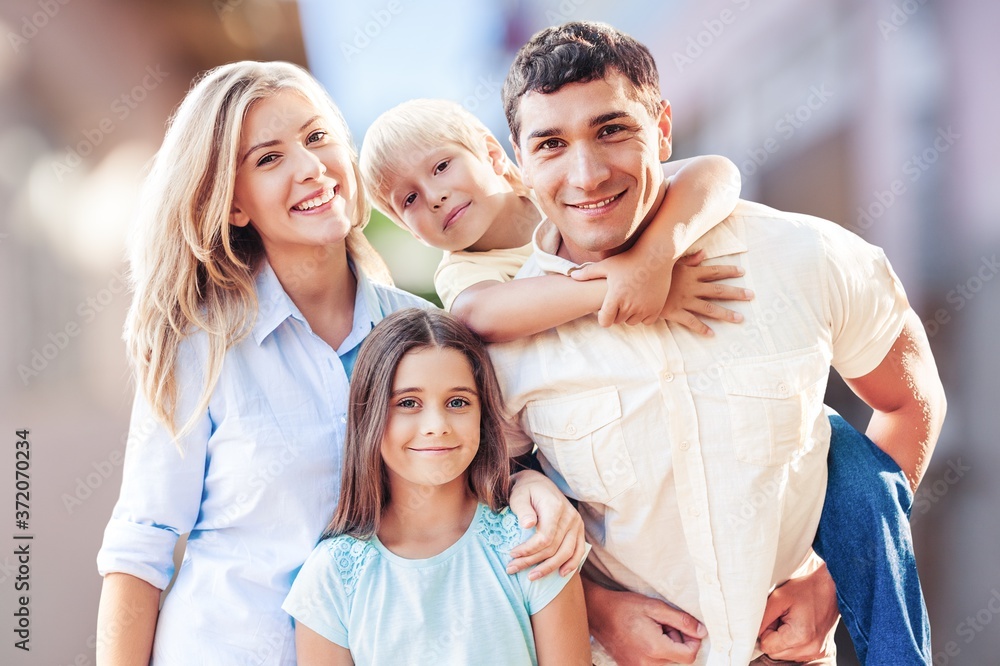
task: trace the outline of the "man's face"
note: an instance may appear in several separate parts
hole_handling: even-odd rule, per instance
[[[519,109],[521,132],[520,144],[514,146],[525,184],[533,188],[542,212],[559,228],[563,241],[561,253],[575,262],[596,261],[622,251],[659,202],[664,188],[660,163],[670,157],[670,108],[664,101],[659,116],[654,118],[641,103],[628,94],[635,87],[620,73],[612,71],[605,78],[583,83],[570,83],[554,93],[544,94],[532,91],[521,97]]]

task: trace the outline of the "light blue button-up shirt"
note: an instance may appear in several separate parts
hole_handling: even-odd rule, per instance
[[[173,554],[179,535],[190,532],[183,561],[159,615],[153,651],[153,665],[220,666],[240,664],[295,665],[293,625],[281,605],[297,572],[329,522],[338,498],[350,374],[361,342],[376,323],[391,312],[407,307],[431,307],[426,301],[403,291],[369,282],[359,271],[352,331],[336,351],[314,333],[267,264],[256,280],[260,311],[250,336],[227,352],[220,377],[206,411],[181,443],[183,455],[157,420],[140,391],[135,397],[120,494],[97,558],[100,574],[123,571],[164,589],[174,575]],[[203,385],[207,342],[205,334],[194,334],[182,344],[178,364],[178,417],[182,422],[195,406]]]

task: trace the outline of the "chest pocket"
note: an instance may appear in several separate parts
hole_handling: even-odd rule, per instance
[[[535,442],[546,458],[564,478],[574,498],[583,501],[607,503],[637,483],[635,471],[625,443],[621,425],[622,412],[619,394],[615,387],[607,387],[555,399],[530,402],[525,406],[528,425],[535,438]]]
[[[807,429],[812,427],[813,413],[820,411],[830,368],[817,348],[812,348],[740,361],[725,368],[723,378],[732,426],[733,443],[738,460],[751,464],[771,467],[784,465],[805,452],[810,444]]]

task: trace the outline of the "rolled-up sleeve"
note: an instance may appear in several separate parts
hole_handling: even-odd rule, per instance
[[[198,416],[193,429],[177,444],[156,416],[141,390],[137,390],[133,405],[125,456],[121,492],[105,532],[103,543],[96,559],[100,575],[117,572],[133,575],[160,589],[168,585],[174,573],[173,552],[179,536],[190,531],[198,519],[203,489],[208,440],[211,433],[211,420],[207,410]],[[178,362],[178,422],[191,413],[201,393],[203,378],[202,368],[189,344],[183,344]]]

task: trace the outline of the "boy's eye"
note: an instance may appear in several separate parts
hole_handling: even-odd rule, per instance
[[[623,125],[609,125],[602,128],[598,136],[607,136],[619,133],[629,129]]]
[[[454,398],[449,401],[448,406],[452,408],[460,408],[465,407],[470,405],[472,403],[470,401],[464,398]]]
[[[416,193],[411,193],[405,197],[403,201],[403,206],[404,208],[408,206],[414,202],[416,198]]]
[[[314,143],[318,142],[322,140],[327,137],[327,132],[323,130],[317,130],[309,134],[307,139],[307,143]]]
[[[549,139],[542,142],[536,146],[536,150],[551,150],[559,147],[562,145],[560,141],[556,139]]]
[[[444,160],[436,165],[434,169],[434,173],[435,175],[442,172],[447,169],[447,168],[451,160]]]

